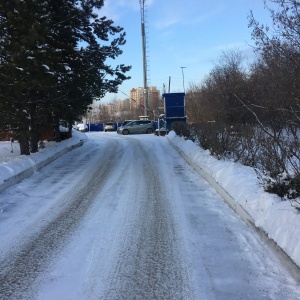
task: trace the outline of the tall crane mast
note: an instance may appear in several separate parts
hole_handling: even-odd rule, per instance
[[[141,14],[141,26],[142,42],[143,62],[143,74],[144,94],[144,112],[145,116],[148,116],[148,95],[147,76],[147,68],[146,45],[146,39],[145,20],[145,4],[146,0],[139,0],[140,4]]]

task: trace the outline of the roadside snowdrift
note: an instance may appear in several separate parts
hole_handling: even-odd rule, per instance
[[[27,156],[25,155],[20,155],[20,151],[18,142],[10,143],[12,142],[0,142],[0,192],[13,185],[30,176],[35,172],[64,154],[81,145],[87,139],[86,135],[74,130],[73,129],[72,137],[59,143],[45,141],[45,148],[39,149],[39,152]]]
[[[252,223],[258,228],[264,231],[270,239],[271,239],[300,267],[300,212],[292,206],[290,202],[281,200],[278,196],[264,192],[254,171],[251,167],[244,166],[234,162],[218,160],[211,156],[208,150],[204,150],[190,140],[185,140],[177,135],[172,131],[166,136],[170,143],[176,148],[189,164],[205,178],[221,195],[236,212],[246,221]]]

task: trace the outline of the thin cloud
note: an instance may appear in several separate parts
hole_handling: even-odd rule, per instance
[[[232,42],[234,43],[222,44],[218,45],[213,48],[214,51],[219,51],[231,49],[235,49],[249,47],[246,42]]]
[[[165,29],[173,26],[179,24],[184,25],[182,26],[201,23],[214,17],[218,15],[224,11],[224,6],[222,5],[218,6],[212,10],[205,11],[205,9],[202,10],[202,13],[199,14],[198,10],[194,11],[188,10],[181,6],[175,6],[170,10],[164,14],[164,18],[159,18],[159,21],[156,22],[155,27],[160,30],[161,29]]]
[[[156,23],[156,27],[159,29],[165,29],[170,27],[176,24],[180,23],[181,19],[176,17],[172,17],[174,18],[166,18],[165,20],[161,20],[157,22]]]
[[[105,0],[104,6],[99,11],[98,9],[98,13],[99,15],[103,15],[110,19],[114,21],[120,20],[122,17],[131,13],[135,13],[139,11],[140,9],[140,3],[136,0]],[[146,2],[148,6],[152,4],[153,0],[149,1]]]
[[[140,11],[141,6],[140,5],[140,1],[134,0],[105,0],[104,6],[101,10],[101,12],[108,16],[109,18],[114,19],[119,19],[124,15],[131,12],[136,12]],[[144,0],[145,2],[145,6],[146,8],[152,5],[156,1],[154,0]]]
[[[210,19],[213,18],[218,15],[224,11],[224,9],[223,5],[218,7],[217,7],[213,10],[205,12],[206,13],[199,14],[199,15],[188,18],[185,19],[185,24],[196,24],[205,22],[205,21]]]

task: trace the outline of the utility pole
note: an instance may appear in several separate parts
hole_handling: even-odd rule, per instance
[[[143,74],[144,94],[144,115],[147,116],[148,116],[148,95],[147,76],[147,67],[146,48],[146,40],[145,21],[145,1],[147,0],[139,0],[140,4],[141,12],[141,24],[142,42],[143,62]]]

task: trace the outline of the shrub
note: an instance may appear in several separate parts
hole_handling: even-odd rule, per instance
[[[190,127],[187,123],[178,121],[172,123],[171,129],[175,131],[176,135],[183,137],[187,140],[188,139],[194,140],[193,139],[192,135],[191,137],[191,132]]]
[[[214,122],[206,123],[192,124],[189,129],[188,133],[183,134],[184,130],[178,125],[175,132],[179,135],[197,142],[202,148],[210,150],[211,154],[218,159],[230,159],[245,165],[255,168],[258,176],[260,178],[265,191],[276,194],[286,200],[295,199],[299,199],[300,195],[300,143],[298,130],[281,130],[271,133],[271,129],[263,128],[249,124],[243,125],[231,125]]]
[[[226,158],[234,158],[234,154],[239,146],[240,142],[239,133],[233,126],[229,126],[221,123],[211,122],[210,123],[194,124],[193,127],[193,134],[201,147],[210,150],[211,154],[219,159]]]

